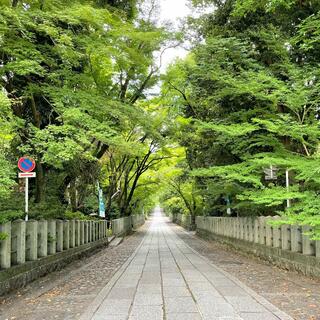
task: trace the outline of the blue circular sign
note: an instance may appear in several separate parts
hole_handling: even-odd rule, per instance
[[[32,172],[35,168],[35,163],[34,159],[27,157],[23,157],[19,159],[18,164],[18,168],[23,172]]]

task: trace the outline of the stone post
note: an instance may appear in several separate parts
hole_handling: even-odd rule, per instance
[[[253,236],[253,228],[252,219],[251,217],[247,217],[246,221],[247,229],[247,239],[246,239],[248,242],[252,242]]]
[[[281,230],[280,226],[276,225],[274,225],[272,229],[273,245],[274,248],[280,248],[281,246]],[[279,219],[279,217],[275,217],[272,219],[277,220]]]
[[[38,257],[46,257],[48,253],[48,225],[47,221],[43,220],[39,220],[41,221],[38,221]]]
[[[91,228],[91,241],[94,242],[95,240],[95,221],[92,221]]]
[[[93,221],[91,223],[91,242],[94,242],[95,240],[95,223],[97,222]]]
[[[25,263],[26,243],[26,222],[20,219],[11,223],[11,235],[12,239],[11,248],[12,253],[11,254],[11,264],[21,264]]]
[[[90,242],[93,242],[94,240],[94,223],[95,223],[94,221],[90,221]]]
[[[214,222],[215,218],[213,217],[205,217],[203,221],[203,230],[209,231],[213,233],[215,233],[215,227]]]
[[[8,223],[1,224],[0,227],[0,232],[4,234],[7,237],[3,240],[0,240],[0,266],[2,269],[6,269],[11,267],[11,222],[6,222]]]
[[[64,222],[61,220],[56,220],[56,251],[58,252],[62,252],[63,250],[64,241],[63,234],[63,230]]]
[[[272,247],[273,245],[273,234],[272,230],[273,228],[269,223],[270,219],[271,220],[269,216],[268,219],[266,221],[266,245]]]
[[[85,226],[85,222],[84,221],[80,221],[80,245],[83,245],[85,242],[85,234],[84,230]]]
[[[284,250],[291,250],[291,229],[290,225],[282,225],[281,228],[281,248]]]
[[[229,218],[224,218],[224,234],[226,237],[230,237],[230,222]]]
[[[75,246],[75,220],[70,220],[69,223],[69,231],[70,237],[69,241],[70,239],[69,246],[70,248],[74,248]]]
[[[244,238],[244,228],[243,217],[240,217],[239,220],[239,229],[240,227],[239,235],[239,239],[243,240]]]
[[[64,221],[63,222],[63,248],[64,250],[68,250],[70,247],[70,221],[66,221],[68,220]]]
[[[91,241],[91,221],[87,221],[86,223],[87,229],[87,243],[90,243]]]
[[[237,217],[235,218],[234,219],[234,230],[235,228],[234,233],[234,237],[237,239],[239,239],[239,218]]]
[[[260,230],[259,229],[259,222],[258,218],[254,218],[254,223],[253,221],[254,225],[253,227],[254,229],[254,238],[253,242],[258,244],[260,242],[259,239]]]
[[[231,222],[232,224],[232,219],[230,218],[225,218],[227,219],[226,222],[226,236],[231,237],[232,235],[232,226]]]
[[[88,241],[89,243],[92,242],[92,221],[88,221]]]
[[[98,221],[98,239],[102,239],[102,225],[103,221]]]
[[[239,217],[237,217],[237,239],[241,239],[242,233],[242,227],[241,218]]]
[[[216,234],[215,221],[216,218],[214,217],[210,218],[212,217],[206,217],[206,221],[204,221],[204,230],[206,230],[210,231],[215,234]],[[210,228],[209,230],[207,229]]]
[[[85,244],[89,242],[89,223],[90,222],[86,221],[84,223],[84,242]]]
[[[51,255],[56,253],[56,221],[54,220],[49,220],[48,223],[48,255]]]
[[[106,222],[104,219],[102,222],[102,232],[101,230],[102,234],[102,238],[103,240],[106,236]]]
[[[218,218],[214,217],[211,221],[212,221],[213,231],[214,229],[214,234],[218,234]],[[208,219],[210,220],[209,216]]]
[[[98,239],[98,221],[95,221],[94,226],[94,241],[97,241]]]
[[[247,237],[247,219],[246,217],[242,217],[242,230],[243,228],[242,235],[242,240],[246,241]]]
[[[106,220],[103,220],[101,224],[101,225],[102,231],[101,229],[102,238],[103,240],[106,236]]]
[[[248,230],[249,234],[248,239],[249,242],[254,242],[254,226],[252,217],[249,217],[247,221],[248,225]]]
[[[241,237],[238,237],[242,240],[244,240],[244,221],[243,217],[240,217],[239,220],[240,233],[239,236]]]
[[[92,221],[91,228],[91,241],[94,242],[95,240],[95,221]]]
[[[249,217],[245,217],[244,220],[244,230],[245,228],[244,239],[245,241],[249,241]]]
[[[292,226],[291,227],[291,251],[294,252],[302,252],[302,238],[301,227],[294,225]]]
[[[81,221],[77,220],[75,222],[75,245],[77,248],[80,244],[80,236],[81,236],[80,234],[81,230],[80,226],[80,222]]]
[[[320,240],[317,240],[315,243],[315,253],[316,257],[320,259]]]
[[[266,239],[265,236],[266,238],[265,230],[266,232],[265,226],[266,224],[265,217],[261,217],[257,218],[259,219],[259,242],[261,245],[265,245],[266,243]]]
[[[199,228],[203,230],[205,230],[205,226],[204,228],[205,225],[204,220],[205,222],[205,217],[198,217],[197,222],[197,228]]]
[[[302,253],[305,255],[315,256],[315,241],[313,241],[311,240],[309,235],[305,235],[304,233],[308,233],[308,232],[312,231],[312,228],[308,226],[303,226],[302,229]]]
[[[97,227],[96,240],[99,240],[100,238],[100,221],[97,221]]]
[[[26,260],[29,261],[33,261],[37,260],[38,256],[38,251],[37,253],[38,247],[38,230],[37,232],[38,226],[38,222],[33,220],[29,220],[26,224]]]

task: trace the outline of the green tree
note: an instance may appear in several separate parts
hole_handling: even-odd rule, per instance
[[[164,81],[164,89],[169,92],[169,98],[181,107],[176,112],[189,120],[180,141],[187,149],[187,160],[198,188],[205,199],[214,199],[203,212],[210,214],[226,214],[230,199],[234,214],[273,214],[284,211],[292,221],[319,224],[316,214],[318,203],[316,199],[319,187],[315,171],[318,165],[319,130],[318,117],[318,55],[316,47],[318,16],[319,3],[295,1],[288,2],[252,1],[205,1],[216,5],[216,9],[212,14],[202,17],[195,23],[191,20],[191,28],[197,32],[202,43],[196,42],[195,46],[187,60],[178,62],[169,69]],[[263,171],[271,165],[278,167],[278,180],[272,183],[265,181]],[[285,170],[290,170],[291,185],[289,192],[285,187]],[[286,199],[291,199],[291,210],[285,210]],[[202,5],[206,2],[194,2]]]
[[[83,209],[87,198],[91,196],[97,181],[101,176],[101,169],[110,163],[110,154],[117,159],[129,158],[124,170],[128,176],[135,169],[136,174],[133,180],[134,186],[148,166],[137,169],[138,160],[151,157],[150,149],[157,145],[161,135],[154,132],[159,128],[154,123],[148,122],[151,118],[148,111],[138,102],[145,99],[145,92],[157,82],[159,67],[154,57],[154,52],[161,49],[170,36],[166,31],[139,17],[135,22],[124,19],[120,11],[114,11],[110,5],[124,9],[134,5],[135,1],[127,2],[97,3],[93,1],[71,1],[66,5],[61,1],[3,2],[0,15],[0,27],[1,83],[6,99],[10,99],[15,127],[15,138],[11,143],[12,159],[5,159],[13,164],[19,156],[26,154],[34,157],[37,162],[37,179],[31,187],[34,200],[42,206],[47,203],[50,208],[55,203],[65,207],[69,205],[73,211]],[[124,183],[122,195],[127,194],[121,204],[121,210],[127,214],[134,191],[128,191],[129,185]],[[107,192],[112,196],[114,192],[111,187]],[[8,192],[10,183],[3,186]]]

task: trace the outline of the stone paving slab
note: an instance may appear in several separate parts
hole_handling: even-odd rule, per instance
[[[196,319],[209,320],[258,320],[269,319],[288,320],[293,318],[288,316],[237,280],[214,265],[204,257],[199,254],[178,237],[166,218],[162,216],[160,211],[157,211],[152,219],[151,225],[143,241],[135,252],[112,279],[108,285],[93,302],[88,311],[82,315],[81,320],[101,320],[116,319],[137,320],[180,320]]]

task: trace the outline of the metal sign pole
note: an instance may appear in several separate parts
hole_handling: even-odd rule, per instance
[[[28,178],[27,176],[25,179],[25,221],[28,221],[28,191],[29,187]]]

